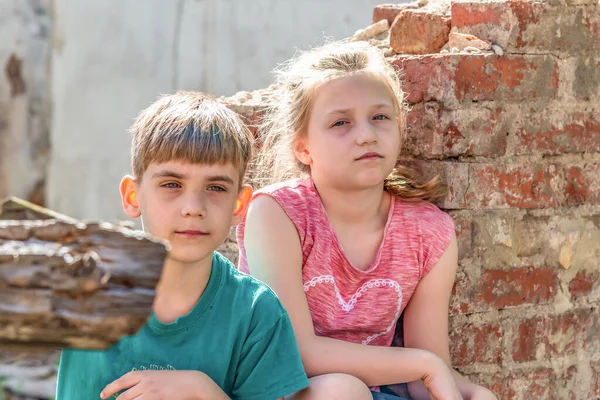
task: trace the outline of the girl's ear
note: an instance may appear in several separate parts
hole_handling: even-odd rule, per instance
[[[305,139],[299,138],[294,142],[293,147],[293,151],[296,158],[303,164],[307,166],[312,165],[312,158],[308,149],[306,143]]]
[[[122,200],[123,209],[128,216],[132,218],[137,218],[141,216],[141,212],[139,206],[137,198],[137,184],[136,179],[128,175],[123,178],[120,185],[120,192]]]

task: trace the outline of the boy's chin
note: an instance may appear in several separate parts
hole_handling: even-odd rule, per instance
[[[213,251],[202,251],[199,249],[195,249],[192,251],[188,250],[184,250],[172,249],[168,257],[168,261],[177,263],[182,264],[191,264],[191,265],[203,262],[208,258],[206,257],[212,257]]]

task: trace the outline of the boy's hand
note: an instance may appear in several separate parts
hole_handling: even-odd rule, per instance
[[[204,373],[197,371],[148,370],[129,372],[106,386],[99,396],[103,399],[107,399],[123,390],[116,400],[162,400],[175,398],[183,400],[220,400],[229,398],[213,380]]]

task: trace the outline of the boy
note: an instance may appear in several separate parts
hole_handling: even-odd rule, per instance
[[[161,98],[140,114],[131,129],[133,177],[124,176],[120,188],[124,210],[132,218],[142,217],[144,229],[154,236],[168,240],[171,246],[156,293],[151,320],[135,335],[124,338],[106,351],[63,350],[58,379],[57,400],[108,399],[239,399],[256,400],[281,398],[308,386],[289,318],[276,296],[266,285],[236,270],[231,263],[215,251],[228,235],[230,227],[239,223],[248,206],[253,191],[242,182],[251,154],[251,134],[235,113],[206,95],[192,92],[180,92]]]

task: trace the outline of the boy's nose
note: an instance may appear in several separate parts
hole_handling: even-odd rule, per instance
[[[181,210],[182,216],[195,216],[204,217],[206,214],[206,208],[203,201],[202,196],[190,196],[185,202]]]

